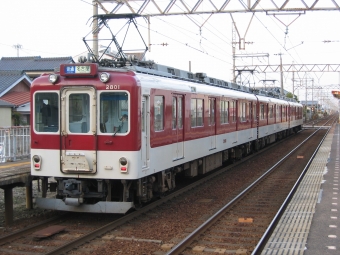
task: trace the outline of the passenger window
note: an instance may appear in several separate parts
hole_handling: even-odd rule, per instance
[[[220,101],[220,123],[223,124],[227,123],[229,122],[228,117],[229,119],[229,102],[227,101]]]
[[[271,104],[269,107],[269,118],[273,118],[273,107]]]
[[[182,117],[183,111],[183,96],[179,96],[178,99],[178,124],[177,122],[178,128],[182,128],[183,126],[183,115]]]
[[[164,130],[164,97],[162,96],[155,96],[154,99],[154,129],[155,131],[159,131]]]
[[[58,94],[54,92],[52,93],[36,93],[34,97],[34,127],[37,132],[58,132],[59,128],[59,109]]]
[[[89,95],[87,94],[71,94],[69,97],[69,110],[68,108],[69,116],[69,131],[72,133],[88,133],[90,129],[90,116]]]
[[[276,105],[276,114],[275,112],[276,116],[276,120],[279,121],[281,116],[280,106],[278,105]]]
[[[194,127],[203,126],[203,110],[204,112],[203,105],[203,99],[191,99],[191,127]]]
[[[173,97],[172,104],[172,129],[176,129],[177,125],[176,118],[177,120],[177,98],[175,97]]]
[[[236,121],[236,102],[234,101],[231,102],[231,107],[230,111],[231,111],[230,113],[232,117],[232,122],[235,123]]]
[[[260,120],[264,120],[265,118],[265,108],[264,104],[260,104]]]
[[[215,125],[215,98],[210,98],[209,101],[209,116],[210,114],[209,121],[209,125]]]
[[[103,133],[113,133],[117,134],[122,133],[127,133],[129,129],[129,97],[126,92],[103,92],[100,96],[100,117],[99,115],[100,123],[100,131]]]
[[[241,104],[240,102],[240,110],[239,115],[240,113],[240,120],[241,122],[245,122],[246,120],[246,103],[242,102]]]

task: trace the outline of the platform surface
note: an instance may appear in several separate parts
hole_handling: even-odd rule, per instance
[[[312,162],[306,174],[277,226],[261,254],[264,255],[280,254],[285,255],[325,255],[340,254],[340,223],[338,223],[339,216],[339,205],[340,201],[339,192],[339,141],[340,125],[336,124],[331,130],[324,141]]]
[[[27,160],[23,160],[19,161],[11,162],[0,163],[0,188],[9,185],[13,185],[17,183],[26,183],[30,181],[30,161],[28,158]]]

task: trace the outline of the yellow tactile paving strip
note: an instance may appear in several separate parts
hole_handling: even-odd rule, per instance
[[[330,152],[333,138],[333,132],[330,132],[327,136],[314,159],[291,201],[268,242],[261,254],[266,255],[276,254],[277,255],[302,255],[305,249],[308,235],[316,205],[318,200],[323,176]]]
[[[5,169],[9,169],[13,167],[22,167],[20,166],[27,167],[25,166],[30,167],[30,162],[28,161],[24,161],[26,162],[21,162],[15,163],[17,162],[2,164],[0,164],[0,170]]]

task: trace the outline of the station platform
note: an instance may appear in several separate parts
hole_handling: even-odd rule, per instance
[[[30,160],[30,159],[12,162],[5,162],[0,164],[0,188],[4,190],[5,215],[5,224],[9,225],[13,223],[13,188],[19,186],[26,187],[26,208],[31,209],[33,208],[32,193],[32,180],[30,172]]]
[[[0,188],[10,185],[14,185],[17,183],[25,183],[30,180],[30,161],[31,160],[28,159],[19,161],[12,162],[8,162],[0,163]]]
[[[339,161],[340,156],[339,147],[340,124],[336,124],[331,129],[308,169],[307,172],[277,225],[261,254],[262,255],[284,254],[285,255],[331,255],[340,254],[340,220]]]

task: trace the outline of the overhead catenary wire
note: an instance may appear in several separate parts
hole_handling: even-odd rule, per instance
[[[172,37],[171,37],[152,29],[149,30],[153,32],[154,33],[156,33],[177,43],[183,45],[192,49],[200,53],[215,59],[226,63],[230,65],[232,64],[224,59],[226,58],[220,58],[210,53],[209,54],[207,50],[202,50],[202,48],[211,50],[216,51],[218,48],[223,56],[228,55],[231,57],[230,53],[226,51],[215,43],[214,44],[215,40],[208,40],[207,38],[203,38],[205,43],[201,44],[200,43],[201,49],[198,48],[183,40],[177,40]],[[231,46],[231,44],[219,35],[223,35],[215,26],[211,26],[218,32],[216,33],[214,32],[208,28],[207,28],[210,23],[208,20],[206,23],[205,21],[205,29],[218,39],[230,46]],[[192,39],[192,37],[188,36],[188,32],[192,34],[197,35],[197,33],[193,33],[187,29],[185,33],[181,31],[186,29],[183,28],[175,25],[171,23],[158,18],[160,20],[172,27],[177,27],[177,31]],[[242,63],[249,64],[248,62],[243,59],[241,59]],[[136,12],[141,6],[141,4],[135,8]],[[182,6],[178,6],[176,2],[175,4],[179,9]],[[138,25],[142,27],[144,26],[142,25]]]

